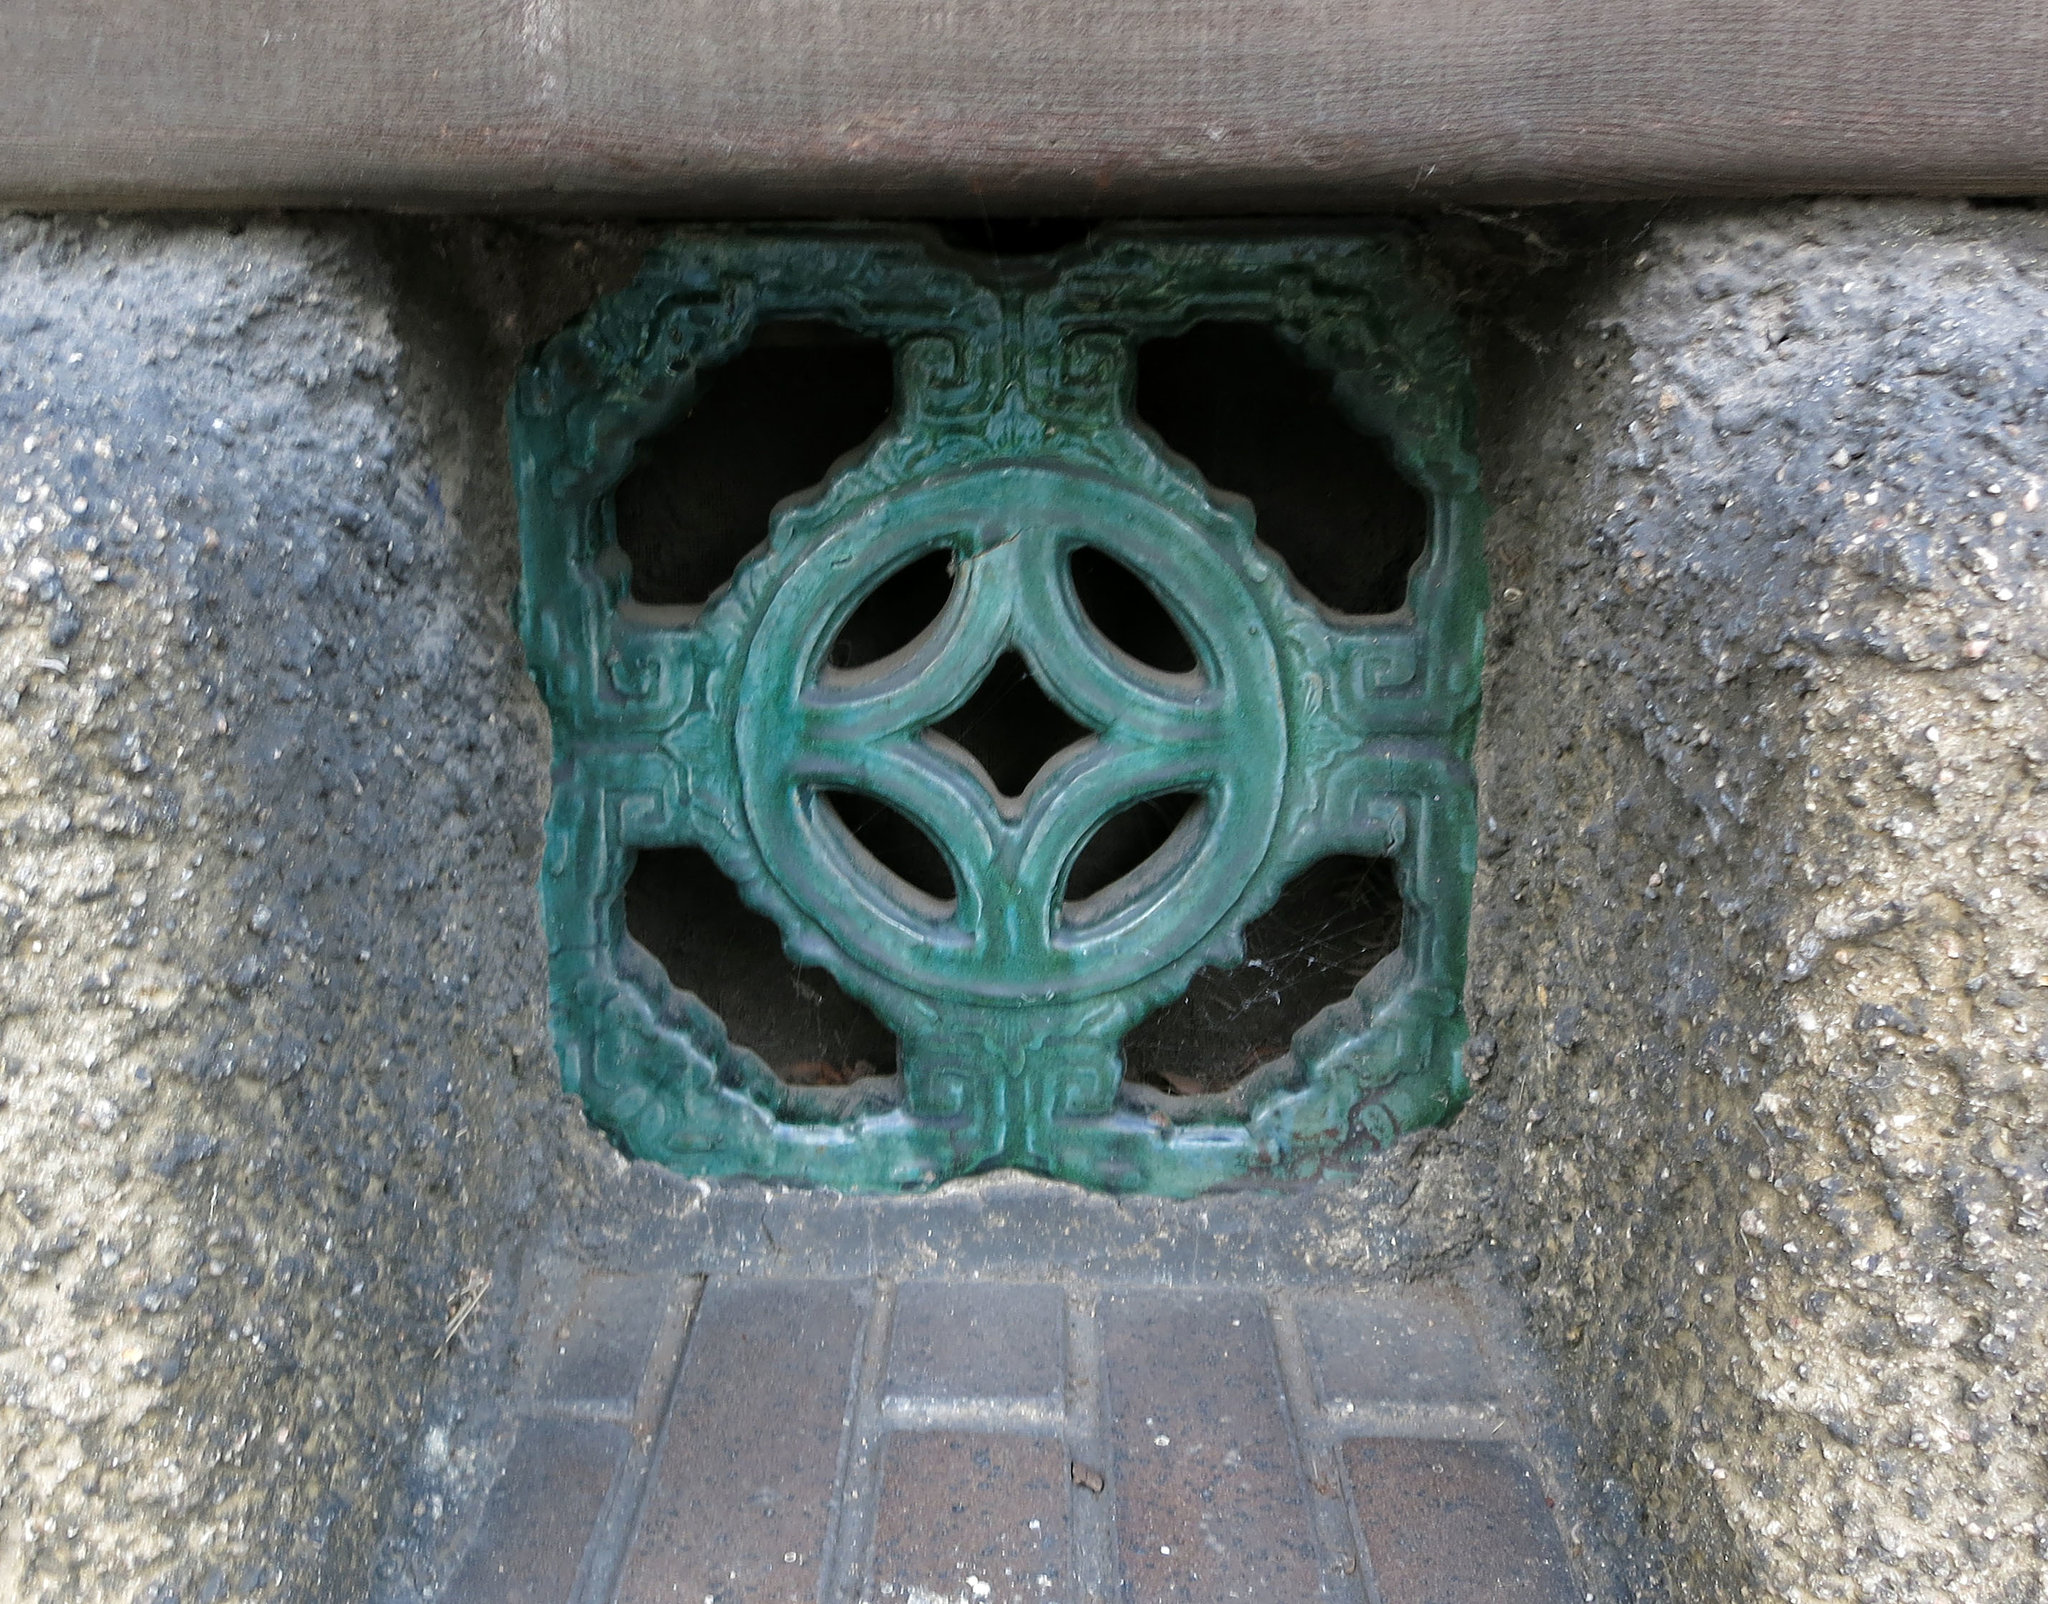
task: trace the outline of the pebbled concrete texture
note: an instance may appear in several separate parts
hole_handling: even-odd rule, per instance
[[[1491,368],[1495,612],[1479,763],[1484,824],[1470,995],[1482,1096],[1504,1100],[1500,1230],[1583,1425],[1623,1465],[1673,1550],[1672,1589],[1681,1600],[2040,1600],[2048,1542],[2042,1228],[2048,1172],[2048,804],[2048,637],[2042,576],[2048,512],[2048,216],[1955,203],[1833,203],[1671,212],[1524,298]]]
[[[497,485],[467,476],[474,454],[454,368],[404,338],[411,304],[368,225],[271,221],[164,223],[13,219],[0,224],[0,1127],[0,1597],[29,1601],[355,1598],[426,1383],[461,1357],[443,1350],[449,1310],[497,1276],[561,1124],[544,1024],[544,949],[533,907],[547,736],[506,616],[515,569]]]

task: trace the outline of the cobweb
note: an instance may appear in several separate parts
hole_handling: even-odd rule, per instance
[[[1293,1033],[1324,1007],[1343,999],[1375,964],[1399,947],[1402,905],[1391,861],[1347,856],[1324,859],[1292,880],[1273,909],[1246,928],[1246,961],[1232,969],[1206,969],[1198,973],[1181,999],[1158,1010],[1125,1037],[1125,1077],[1185,1096],[1222,1090],[1286,1051]]]

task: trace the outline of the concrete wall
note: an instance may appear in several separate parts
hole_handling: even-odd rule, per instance
[[[1580,1431],[1636,1490],[1686,1600],[2038,1598],[2042,1486],[2042,1044],[2048,1033],[2043,626],[2033,550],[2047,507],[2048,235],[2037,213],[1927,203],[1426,225],[1449,287],[1472,307],[1498,516],[1471,1006],[1479,1096],[1451,1131],[1411,1140],[1329,1209],[1326,1251],[1366,1276],[1495,1251],[1558,1362]],[[475,223],[12,221],[0,239],[0,1289],[0,1596],[30,1600],[360,1599],[380,1529],[424,1549],[465,1483],[443,1427],[500,1381],[492,1345],[444,1342],[451,1305],[493,1276],[470,1330],[494,1330],[530,1223],[571,1203],[600,1215],[676,1206],[683,1189],[616,1165],[555,1091],[533,891],[545,790],[545,727],[508,628],[515,553],[499,412],[518,352],[630,271],[639,234]],[[1533,227],[1533,250],[1473,251]]]
[[[1501,302],[1514,316],[1491,371],[1495,610],[1480,769],[1485,826],[1470,992],[1479,1052],[1506,1104],[1500,1235],[1594,1438],[1606,1442],[1677,1549],[1674,1589],[1684,1600],[2039,1600],[2044,1556],[2044,1208],[2048,1208],[2048,634],[2042,575],[2048,528],[2048,217],[1952,204],[1841,204],[1680,213],[1609,243],[1576,278]]]
[[[13,220],[0,235],[0,1102],[0,1597],[31,1600],[355,1597],[422,1387],[437,1367],[451,1298],[493,1271],[535,1192],[541,1125],[555,1073],[544,1032],[544,952],[533,904],[545,770],[545,725],[508,627],[514,564],[499,481],[474,479],[461,372],[400,336],[414,293],[400,288],[367,227],[262,222],[176,225]]]

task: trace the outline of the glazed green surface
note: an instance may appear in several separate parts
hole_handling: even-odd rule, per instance
[[[555,770],[544,879],[554,1025],[566,1086],[630,1152],[686,1170],[864,1189],[907,1189],[1006,1164],[1113,1190],[1187,1195],[1239,1177],[1311,1175],[1333,1150],[1446,1118],[1463,1099],[1461,994],[1475,830],[1469,767],[1485,592],[1467,380],[1452,325],[1415,287],[1388,237],[1211,238],[1128,231],[1032,264],[979,264],[906,232],[681,232],[651,257],[637,281],[548,345],[525,372],[510,409],[525,566],[520,615],[530,662],[554,718]],[[1265,321],[1332,379],[1335,401],[1427,495],[1433,523],[1402,614],[1339,618],[1303,595],[1256,537],[1250,506],[1216,494],[1130,416],[1134,345],[1212,319]],[[700,375],[743,350],[761,321],[821,319],[888,340],[896,359],[893,421],[814,493],[779,506],[765,540],[701,611],[632,603],[610,501],[641,443],[688,409]],[[1240,960],[1243,931],[1310,862],[1339,852],[1393,857],[1405,905],[1401,949],[1296,1033],[1289,1052],[1223,1094],[1175,1099],[1121,1085],[1120,1038],[1203,967]],[[793,959],[825,968],[899,1035],[902,1077],[828,1089],[787,1086],[625,933],[621,894],[639,848],[701,846],[778,927]],[[934,732],[1009,651],[1089,737],[1052,758],[1020,798],[1000,797],[970,755]],[[1138,663],[1101,635],[1077,599],[1068,557],[1085,545],[1143,575],[1194,650],[1196,670],[1174,676]],[[853,611],[889,574],[933,551],[947,554],[953,588],[938,618],[905,649],[861,670],[830,667],[828,649]],[[1152,859],[1094,897],[1067,900],[1067,873],[1098,825],[1132,804],[1167,794],[1201,799]],[[941,902],[907,885],[865,853],[824,800],[835,791],[872,796],[917,823],[947,859],[957,895]]]

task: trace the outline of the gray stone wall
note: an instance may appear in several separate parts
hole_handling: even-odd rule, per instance
[[[2048,217],[1948,203],[1840,204],[1676,213],[1618,244],[1549,302],[1525,295],[1489,379],[1496,599],[1480,767],[1485,834],[1473,942],[1474,1056],[1505,1103],[1501,1236],[1593,1435],[1609,1446],[1675,1549],[1675,1591],[1685,1600],[2038,1600],[2044,1596],[2044,1208],[2048,1208],[2048,635],[2042,576],[2048,509]]]
[[[0,1595],[17,1601],[355,1597],[424,1383],[442,1365],[450,1303],[494,1274],[535,1191],[555,1071],[544,1033],[544,951],[533,904],[546,759],[545,723],[508,627],[515,552],[499,477],[473,478],[503,391],[473,407],[454,351],[403,338],[413,305],[364,226],[11,221],[0,234],[0,1106]]]

